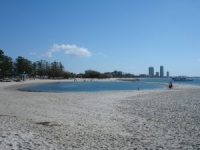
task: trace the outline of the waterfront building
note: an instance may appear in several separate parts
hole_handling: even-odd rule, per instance
[[[164,67],[162,66],[160,66],[160,77],[164,77]]]
[[[169,77],[170,76],[168,71],[167,70],[166,76]]]
[[[156,72],[155,76],[158,77],[159,77],[159,72]]]
[[[154,67],[149,67],[149,76],[152,77],[154,76]]]

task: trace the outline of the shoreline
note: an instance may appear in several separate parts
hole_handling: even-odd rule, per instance
[[[26,92],[36,92],[34,91],[26,91],[20,90],[20,89],[32,86],[43,84],[61,83],[66,82],[66,83],[73,82],[74,82],[74,79],[55,80],[49,79],[37,79],[35,80],[28,80],[21,82],[10,82],[0,83],[0,88],[2,88],[2,87],[7,90]],[[156,91],[171,90],[175,90],[185,88],[200,88],[200,86],[194,85],[187,85],[177,84],[173,84],[174,88],[172,89],[167,89],[167,83],[160,83],[166,85],[163,89],[149,89],[139,90],[140,91]],[[116,78],[112,78],[110,79],[86,79],[88,80],[82,79],[77,79],[76,83],[77,82],[124,82],[129,81],[127,82],[133,81],[133,82],[138,80],[125,80]],[[79,93],[77,92],[85,93],[106,92],[133,92],[138,90],[113,90],[114,91],[96,91],[92,92],[86,91],[66,92],[69,93]],[[64,92],[51,92],[54,93],[66,93]],[[51,93],[50,91],[49,93]]]
[[[40,80],[29,80],[22,82],[13,82],[5,83],[4,85],[0,85],[0,90],[2,87],[2,90],[7,91],[11,91],[17,93],[15,92],[24,93],[29,93],[46,94],[70,94],[74,95],[78,94],[83,95],[94,94],[92,95],[99,94],[110,94],[112,95],[114,93],[126,93],[143,94],[147,94],[151,92],[157,92],[166,91],[167,89],[168,88],[158,89],[140,90],[119,90],[101,91],[96,91],[92,92],[88,91],[78,91],[60,92],[55,92],[31,91],[27,91],[21,90],[19,89],[25,88],[31,86],[43,84],[61,83],[66,82],[66,83],[73,82],[73,80],[58,80],[40,79],[42,80],[38,79]],[[104,80],[100,80],[94,81],[92,82],[127,82],[125,81],[120,81],[116,78],[114,78],[110,80],[108,79]],[[84,80],[80,80],[77,82],[84,82]],[[90,82],[89,79],[88,82]]]
[[[191,148],[195,149],[199,148],[200,140],[197,133],[200,133],[200,128],[198,120],[200,119],[200,89],[193,86],[181,86],[175,85],[175,88],[171,90],[133,91],[128,91],[84,93],[78,92],[56,93],[34,92],[29,92],[17,91],[16,88],[33,84],[59,82],[50,80],[26,81],[22,83],[15,82],[11,83],[0,84],[0,149],[8,150],[13,149],[70,149],[130,149],[143,149],[147,148],[156,149],[187,149]],[[187,141],[187,144],[183,144]]]
[[[74,80],[74,79],[55,80],[47,79],[38,79],[36,80],[28,80],[21,82],[14,82],[2,83],[5,85],[4,89],[18,91],[22,91],[19,89],[24,88],[31,86],[43,84],[61,83],[65,82],[67,83],[72,82],[73,84]],[[122,80],[117,78],[105,79],[82,79],[78,78],[76,82],[124,82],[129,81],[131,80]],[[132,92],[136,90],[134,90],[117,90],[116,92]],[[114,92],[116,91],[95,91],[98,92]],[[85,91],[83,92],[80,93],[92,93],[94,92],[90,92]],[[66,92],[69,93],[75,93],[80,92],[78,91],[76,92]],[[52,92],[55,93],[66,93],[64,92]],[[136,79],[132,80],[131,81],[136,81],[134,80]],[[26,92],[30,92],[28,91],[23,91]],[[153,91],[154,90],[149,90],[151,91]],[[148,90],[144,90],[147,91],[148,91]],[[49,93],[51,93],[50,91]]]

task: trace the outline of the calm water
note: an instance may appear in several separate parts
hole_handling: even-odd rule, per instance
[[[130,81],[122,81],[102,82],[62,82],[58,83],[42,84],[37,85],[21,89],[19,89],[23,91],[36,92],[89,92],[108,91],[112,91],[135,90],[148,90],[159,89],[163,89],[167,88],[168,84],[171,80],[172,79],[166,78],[145,78],[147,79],[142,79],[139,81],[132,82]],[[184,82],[176,82],[174,83],[185,84],[200,85],[200,78],[196,78],[192,81]]]
[[[193,78],[192,77],[193,81],[184,81],[180,82],[180,81],[174,83],[181,84],[194,85],[200,86],[200,78]]]
[[[121,81],[117,81],[113,82],[71,82],[64,82],[58,83],[42,84],[24,88],[25,89],[19,89],[24,91],[39,92],[88,92],[107,91],[126,90],[139,90],[137,89],[142,90],[160,89],[164,89],[166,86],[166,85],[162,83],[138,81],[134,82],[128,82],[124,81],[120,82]]]
[[[156,82],[162,83],[166,83],[167,84],[171,81],[172,81],[170,78],[145,78],[147,79],[142,79],[142,81],[147,82],[153,82],[158,83]],[[192,81],[174,81],[172,82],[178,84],[195,85],[200,86],[200,78],[190,78],[194,80]]]

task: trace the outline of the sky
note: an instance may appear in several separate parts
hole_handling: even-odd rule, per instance
[[[154,66],[155,71],[159,71],[159,66],[163,65],[165,71],[169,71],[171,75],[200,76],[200,0],[133,0],[0,0],[0,49],[3,49],[5,53],[14,59],[18,56],[22,56],[34,61],[42,59],[50,61],[61,61],[65,67],[66,70],[77,73],[83,72],[88,69],[96,70],[103,72],[118,70],[135,74],[148,74],[148,66]]]

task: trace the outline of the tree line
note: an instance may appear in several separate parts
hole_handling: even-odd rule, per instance
[[[83,73],[77,74],[66,71],[65,71],[64,67],[61,62],[53,61],[55,62],[50,62],[45,60],[41,60],[34,62],[25,58],[21,56],[18,56],[14,61],[11,57],[7,56],[0,48],[0,78],[14,78],[19,77],[19,78],[24,75],[25,75],[30,78],[45,78],[52,79],[75,78],[113,78],[111,77],[119,78],[123,78],[134,77],[134,74],[124,73],[121,71],[117,71],[101,73],[97,71],[93,70],[87,70]]]
[[[34,62],[25,58],[21,56],[19,56],[14,60],[12,60],[12,58],[4,54],[3,50],[0,50],[0,78],[21,77],[19,76],[25,75],[29,77],[36,78],[63,78],[70,75],[67,75],[71,73],[64,71],[64,67],[61,62],[53,61],[55,62],[49,62],[45,60],[42,60]]]

